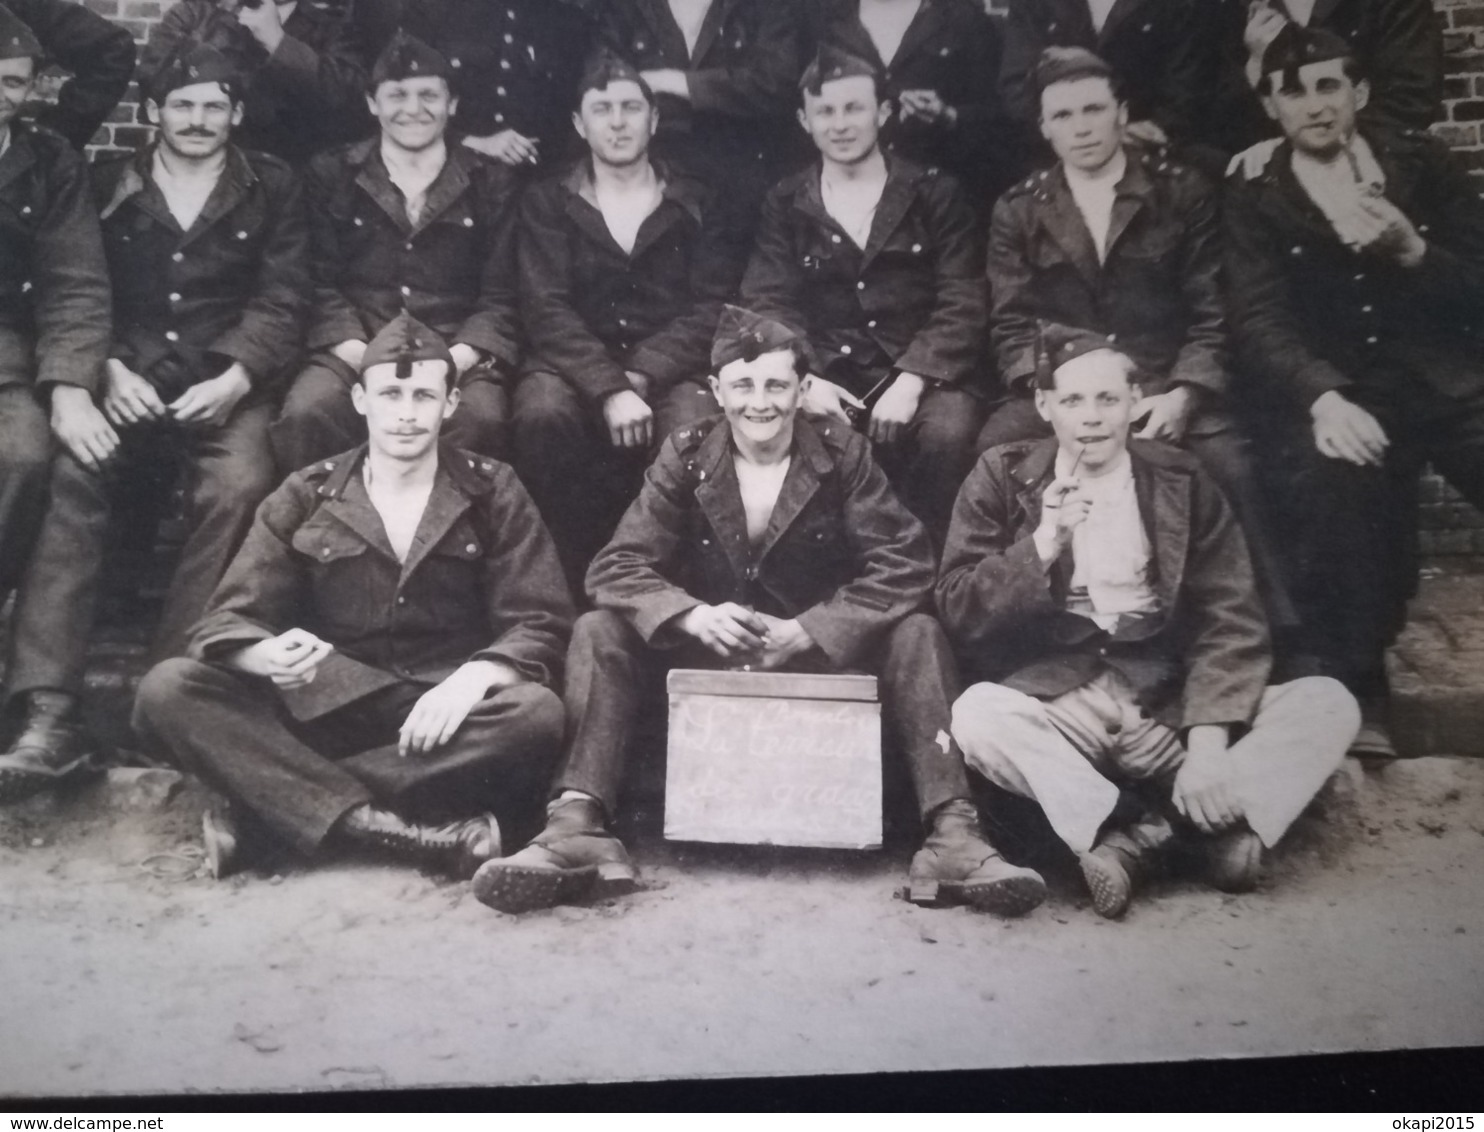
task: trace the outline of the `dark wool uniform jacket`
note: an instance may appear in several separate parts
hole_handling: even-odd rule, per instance
[[[1036,64],[1043,50],[1050,46],[1083,47],[1104,59],[1112,68],[1128,105],[1131,121],[1152,120],[1160,126],[1174,143],[1188,142],[1198,132],[1204,92],[1210,81],[1211,37],[1209,5],[1221,0],[1116,0],[1100,32],[1094,29],[1087,0],[1011,0],[1006,25],[1000,84],[1007,111],[1019,122],[1040,152],[1044,144],[1039,136],[1040,100],[1034,76]]]
[[[682,640],[667,631],[673,620],[699,604],[739,603],[780,618],[796,619],[837,667],[859,666],[889,629],[928,601],[933,579],[933,554],[924,528],[895,497],[871,455],[868,441],[845,426],[796,418],[792,458],[762,545],[752,548],[735,470],[730,426],[719,416],[675,431],[666,441],[614,536],[589,567],[585,585],[596,606],[620,613],[646,641],[660,647]]]
[[[311,290],[307,215],[298,179],[284,160],[228,146],[225,169],[191,229],[182,231],[151,176],[154,147],[95,166],[94,182],[115,298],[116,330],[110,354],[153,383],[168,401],[190,385],[215,377],[234,362],[243,364],[261,397],[280,385],[300,361]]]
[[[214,0],[178,0],[152,32],[141,61],[141,74],[150,74],[184,41],[203,41],[217,47],[244,68],[249,77],[243,122],[234,130],[233,141],[245,149],[262,150],[298,164],[320,150],[365,135],[374,125],[365,107],[366,68],[346,17],[301,0],[283,26],[284,38],[271,57],[233,14],[222,10]]]
[[[661,205],[641,224],[633,250],[626,254],[610,233],[592,195],[591,163],[584,158],[560,177],[529,187],[522,197],[518,241],[521,284],[520,309],[532,356],[525,368],[559,375],[592,402],[631,388],[625,370],[646,373],[656,393],[682,380],[699,380],[708,372],[710,347],[723,303],[733,295],[745,258],[745,228],[718,192],[659,163],[655,168],[664,185]]]
[[[1046,320],[1105,334],[1138,364],[1146,393],[1161,393],[1174,383],[1186,383],[1220,395],[1227,384],[1226,327],[1220,276],[1222,264],[1217,190],[1204,176],[1184,164],[1141,147],[1126,146],[1127,170],[1117,185],[1105,256],[1102,262],[1060,164],[1011,188],[995,207],[989,236],[988,269],[992,306],[991,331],[1001,382],[1008,392],[1029,395],[1036,368],[1037,320]]]
[[[128,30],[72,0],[6,0],[5,7],[32,30],[50,61],[66,69],[72,77],[63,83],[54,102],[39,109],[35,121],[66,137],[79,150],[87,144],[124,95],[133,74],[136,50]]]
[[[1448,395],[1465,398],[1484,392],[1484,208],[1471,177],[1441,141],[1420,132],[1363,130],[1386,177],[1385,197],[1408,217],[1428,246],[1421,264],[1410,270],[1370,252],[1356,252],[1342,242],[1294,177],[1287,143],[1278,149],[1259,178],[1248,183],[1239,171],[1229,178],[1225,214],[1230,309],[1234,336],[1245,371],[1284,400],[1289,410],[1305,411],[1320,394],[1356,385],[1400,389],[1419,379]]]
[[[895,102],[903,90],[931,90],[958,113],[955,124],[900,117],[900,105],[882,133],[885,151],[925,166],[937,166],[954,175],[966,189],[976,193],[990,192],[990,186],[1004,187],[1001,171],[1008,156],[1006,146],[1008,127],[997,86],[1001,52],[999,27],[977,0],[923,0],[889,65],[883,61],[859,17],[859,0],[813,0],[813,39],[816,44],[830,44],[873,63],[884,78],[884,94]],[[987,210],[991,199],[974,203]]]
[[[1369,103],[1361,113],[1361,122],[1375,126],[1422,129],[1441,117],[1444,68],[1441,22],[1430,0],[1316,0],[1308,27],[1328,30],[1344,38],[1351,46],[1370,87]],[[1249,0],[1202,0],[1210,8],[1204,19],[1214,34],[1216,63],[1199,88],[1211,91],[1211,101],[1200,138],[1231,154],[1280,132],[1268,117],[1246,74],[1247,51],[1243,39]],[[1283,0],[1269,0],[1281,9]]]
[[[392,182],[381,157],[378,137],[318,155],[308,166],[305,179],[311,218],[315,308],[308,338],[309,349],[324,350],[351,339],[368,341],[403,310],[439,333],[449,344],[464,343],[491,355],[500,368],[509,371],[517,361],[515,230],[517,185],[514,173],[501,164],[450,141],[446,163],[430,186],[416,225],[408,219],[403,196]]]
[[[109,276],[85,161],[62,137],[42,127],[12,119],[9,146],[0,158],[0,387],[13,384],[67,384],[97,390],[111,334]]]
[[[1055,476],[1056,440],[1007,444],[984,453],[958,495],[936,588],[938,611],[968,673],[1047,700],[1083,685],[1110,667],[1130,681],[1141,705],[1170,727],[1186,728],[1202,724],[1248,725],[1254,717],[1269,674],[1271,659],[1267,623],[1255,586],[1246,544],[1229,505],[1193,456],[1158,442],[1130,441],[1130,451],[1139,509],[1151,547],[1151,585],[1160,603],[1158,614],[1121,618],[1110,634],[1092,620],[1064,608],[1073,565],[1068,552],[1043,571],[1032,536],[1041,519],[1042,494]]]
[[[981,366],[986,312],[983,242],[974,212],[954,178],[895,158],[888,158],[888,179],[863,250],[823,208],[819,163],[780,182],[765,201],[755,249],[742,284],[743,306],[806,332],[814,357],[814,372],[860,396],[893,371],[907,371],[936,382],[969,385]]]
[[[367,495],[361,473],[365,447],[295,472],[260,507],[250,532],[194,631],[189,655],[208,662],[298,626],[335,646],[310,685],[284,694],[297,718],[309,720],[397,682],[435,685],[471,659],[509,664],[529,680],[556,687],[574,613],[551,540],[523,486],[507,465],[453,447],[440,447],[437,477],[407,559],[400,564],[387,539],[383,522]]]

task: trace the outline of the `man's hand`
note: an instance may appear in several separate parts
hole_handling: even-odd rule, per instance
[[[782,667],[795,657],[815,647],[816,643],[796,619],[785,620],[765,614],[757,614],[766,628],[761,651],[753,662],[754,667],[764,670],[774,670]]]
[[[525,681],[518,671],[508,665],[481,660],[466,663],[418,699],[399,730],[399,754],[405,757],[429,754],[450,740],[475,706],[493,689],[513,686]]]
[[[1135,434],[1139,439],[1156,439],[1178,444],[1183,440],[1196,400],[1196,393],[1189,385],[1176,384],[1164,393],[1149,396],[1141,399],[1134,422],[1144,421],[1144,427]]]
[[[1225,172],[1229,175],[1240,168],[1244,179],[1248,181],[1255,180],[1263,174],[1273,155],[1284,140],[1283,138],[1269,138],[1258,142],[1233,156],[1229,162]]]
[[[1043,566],[1048,567],[1055,561],[1070,542],[1074,530],[1087,518],[1092,502],[1081,493],[1079,479],[1072,477],[1059,477],[1048,486],[1043,496],[1041,521],[1032,537]]]
[[[1379,422],[1369,412],[1343,397],[1338,391],[1329,390],[1315,400],[1310,408],[1316,445],[1320,453],[1328,457],[1345,460],[1358,466],[1381,466],[1390,440]]]
[[[891,445],[904,438],[906,430],[916,415],[926,383],[920,376],[903,371],[887,387],[872,409],[868,425],[868,434],[873,441],[885,445]]]
[[[801,402],[801,411],[809,415],[820,417],[831,417],[849,426],[853,423],[843,407],[848,404],[859,410],[865,410],[865,404],[840,386],[817,376],[811,375],[810,385]]]
[[[641,70],[641,76],[655,94],[664,94],[691,101],[691,94],[688,80],[684,71],[673,68]]]
[[[449,348],[449,353],[455,364],[456,376],[461,376],[481,362],[483,355],[477,348],[463,343],[456,343]]]
[[[899,92],[900,115],[903,119],[918,118],[931,125],[941,122],[949,126],[956,125],[958,118],[956,109],[945,103],[935,90],[928,89],[915,89]]]
[[[353,370],[359,373],[360,366],[368,347],[366,340],[352,339],[341,342],[332,349],[332,354],[347,365]]]
[[[1256,0],[1249,7],[1248,17],[1244,30],[1244,42],[1248,55],[1246,70],[1250,85],[1256,88],[1262,77],[1262,58],[1274,39],[1288,23],[1287,16],[1264,0]]]
[[[1382,256],[1406,268],[1414,268],[1422,262],[1427,248],[1426,242],[1406,215],[1382,195],[1363,196],[1355,206],[1336,221],[1335,228],[1341,239],[1352,247]]]
[[[629,388],[612,394],[603,402],[603,414],[609,430],[610,440],[615,447],[626,448],[647,448],[651,442],[654,428],[653,412],[650,407],[638,393]]]
[[[109,422],[119,427],[162,419],[169,415],[167,407],[152,385],[117,359],[109,358],[106,364],[103,412]]]
[[[228,667],[244,673],[268,678],[278,687],[286,689],[304,686],[313,681],[320,662],[333,651],[333,646],[303,629],[293,628],[277,636],[257,642],[225,657],[223,663]]]
[[[539,139],[527,137],[512,129],[507,129],[494,134],[476,137],[468,135],[461,140],[464,145],[480,153],[493,158],[509,166],[536,165],[539,161]]]
[[[257,7],[239,6],[235,12],[238,22],[260,43],[270,56],[277,50],[284,37],[281,14],[273,0],[266,0]]]
[[[90,392],[79,387],[58,384],[53,386],[51,392],[51,426],[53,433],[79,463],[92,472],[98,472],[117,449],[119,442],[118,434],[94,403]]]
[[[1228,766],[1225,756],[1230,741],[1226,727],[1219,725],[1200,725],[1191,728],[1187,736],[1187,755],[1174,780],[1172,800],[1177,810],[1205,833],[1213,834],[1231,827],[1245,816],[1243,809],[1228,787]]]
[[[687,612],[678,622],[678,629],[697,640],[711,651],[726,659],[759,652],[769,628],[761,616],[735,603],[728,602],[720,605],[698,605]]]
[[[241,400],[251,390],[251,382],[245,369],[239,362],[234,364],[217,377],[193,385],[167,407],[178,423],[218,427],[226,422]]]
[[[1170,144],[1168,136],[1161,126],[1154,121],[1145,119],[1128,123],[1125,131],[1128,136],[1135,139],[1157,147],[1165,147]]]

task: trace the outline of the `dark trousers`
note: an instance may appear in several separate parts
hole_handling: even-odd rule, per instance
[[[1272,523],[1251,454],[1249,442],[1231,418],[1217,412],[1194,415],[1181,446],[1197,457],[1230,503],[1246,538],[1258,587],[1273,629],[1288,632],[1295,631],[1299,622],[1286,571],[1274,539]],[[1053,436],[1052,428],[1040,416],[1032,399],[1018,396],[995,409],[979,433],[976,447],[978,454],[1002,444]]]
[[[46,506],[52,455],[52,435],[48,416],[37,400],[33,388],[28,384],[0,385],[0,601],[19,580],[38,532]]]
[[[1428,462],[1475,506],[1484,506],[1484,396],[1456,400],[1417,383],[1390,392],[1351,385],[1341,392],[1376,416],[1391,441],[1381,467],[1360,467],[1319,453],[1307,417],[1272,423],[1264,432],[1279,443],[1271,458],[1275,473],[1272,497],[1282,525],[1295,596],[1309,647],[1322,660],[1324,673],[1342,680],[1363,703],[1386,694],[1384,654],[1405,624],[1408,600],[1416,591],[1418,572],[1418,484],[1422,469]]]
[[[442,821],[493,811],[505,827],[533,820],[560,744],[563,725],[562,706],[556,694],[541,685],[525,684],[501,690],[478,703],[450,741],[428,756],[399,756],[397,731],[427,686],[408,682],[383,689],[307,724],[293,721],[270,682],[181,657],[155,666],[140,683],[133,724],[142,739],[170,753],[177,763],[253,811],[266,827],[301,852],[313,852],[345,812],[371,802],[413,820]]]
[[[267,439],[270,406],[259,404],[239,407],[221,428],[189,428],[171,424],[136,425],[122,429],[120,449],[100,475],[86,470],[63,450],[53,458],[50,498],[36,543],[19,588],[12,630],[11,693],[46,687],[79,692],[101,583],[112,508],[120,498],[138,493],[168,493],[186,468],[186,539],[169,586],[151,657],[156,660],[183,653],[191,630],[250,527],[256,508],[276,484]]]
[[[319,353],[293,381],[271,430],[273,451],[281,477],[357,446],[365,440],[365,423],[353,406],[350,390],[356,379],[355,370],[331,354]],[[502,461],[508,459],[508,397],[502,380],[493,370],[479,365],[466,372],[459,382],[460,404],[441,430],[444,441]]]
[[[619,519],[638,493],[645,470],[664,439],[674,429],[719,412],[709,388],[698,382],[682,381],[650,400],[654,415],[654,444],[649,450],[619,449],[612,445],[600,406],[587,401],[570,383],[555,374],[537,371],[526,374],[515,388],[513,421],[515,465],[552,535],[571,587],[580,595],[587,566],[612,535]]]
[[[627,622],[609,610],[584,613],[577,622],[568,652],[565,702],[568,721],[568,751],[553,792],[570,789],[588,793],[602,802],[610,817],[614,814],[626,762],[642,703],[650,696],[662,697],[664,675],[671,667],[721,667],[721,660],[701,647],[662,651],[649,648]],[[894,627],[881,643],[867,668],[878,676],[883,712],[889,731],[906,760],[913,781],[920,813],[925,817],[946,801],[970,796],[962,754],[950,738],[951,706],[960,691],[950,647],[939,623],[927,614],[912,614]]]
[[[963,390],[944,386],[931,386],[923,393],[917,412],[900,439],[890,445],[873,445],[873,454],[907,508],[925,524],[937,550],[942,550],[958,491],[972,469],[977,456],[975,441],[986,413],[981,399]]]

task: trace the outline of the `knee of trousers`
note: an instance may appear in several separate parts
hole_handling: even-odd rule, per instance
[[[299,373],[286,394],[278,418],[278,423],[291,426],[314,422],[351,406],[351,393],[347,385],[335,371],[320,365],[311,365]]]
[[[1038,700],[1017,690],[991,682],[981,682],[972,685],[957,698],[952,706],[952,734],[967,754],[971,745],[982,746],[984,741],[998,734],[1004,721],[1009,717],[1043,713],[1044,709]]]
[[[1033,401],[1025,398],[1015,397],[993,410],[976,436],[973,447],[978,454],[1000,445],[1034,439],[1047,435],[1047,427],[1036,410]]]
[[[637,632],[618,614],[608,610],[594,610],[582,614],[575,622],[568,657],[575,658],[584,654],[594,657],[601,663],[633,662],[643,644]],[[568,670],[570,678],[573,663],[569,659]]]
[[[561,699],[551,688],[535,683],[523,683],[504,689],[497,696],[526,736],[531,741],[548,743],[554,756],[561,742],[565,728],[565,711]]]
[[[246,523],[277,483],[273,459],[266,447],[260,454],[238,457],[199,477],[192,499],[198,522],[209,516],[225,514],[242,523]]]
[[[133,708],[133,725],[138,730],[157,733],[179,715],[193,695],[197,678],[208,666],[189,658],[177,657],[162,661],[149,670],[141,680],[137,690]]]
[[[923,612],[917,612],[909,615],[892,627],[886,638],[886,653],[889,665],[892,661],[905,662],[915,667],[921,662],[936,657],[946,658],[951,657],[951,650],[945,633],[939,621],[933,615]]]
[[[1306,717],[1313,719],[1328,719],[1339,730],[1347,728],[1358,731],[1361,724],[1361,710],[1357,698],[1340,680],[1326,676],[1305,676],[1269,688],[1264,699],[1276,695],[1292,697],[1301,705]]]
[[[0,436],[0,487],[14,483],[23,491],[44,491],[53,463],[50,430],[42,430],[34,434],[30,429],[14,429]]]

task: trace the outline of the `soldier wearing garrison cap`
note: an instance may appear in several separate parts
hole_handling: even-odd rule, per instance
[[[94,217],[100,217],[114,308],[111,340],[88,385],[102,410],[90,442],[66,447],[55,459],[50,499],[30,568],[25,611],[14,626],[17,671],[27,683],[70,697],[79,689],[99,595],[111,513],[127,502],[131,541],[150,547],[173,484],[186,471],[186,534],[153,644],[156,658],[176,655],[251,524],[254,511],[276,482],[267,431],[278,390],[299,356],[310,291],[307,226],[302,197],[294,173],[277,157],[241,150],[231,140],[243,112],[236,66],[208,44],[185,47],[146,87],[146,111],[158,127],[156,140],[136,153],[94,166]],[[46,784],[45,772],[78,733],[75,719],[66,727],[36,733],[26,789]]]
[[[1484,503],[1484,378],[1477,314],[1484,296],[1484,212],[1471,177],[1441,141],[1419,131],[1383,126],[1363,113],[1377,93],[1361,50],[1325,30],[1288,25],[1264,51],[1260,84],[1264,105],[1285,136],[1260,170],[1237,169],[1229,178],[1225,209],[1229,309],[1252,408],[1260,417],[1252,435],[1264,448],[1309,650],[1360,697],[1366,720],[1354,752],[1382,756],[1394,753],[1388,732],[1385,651],[1405,622],[1407,600],[1416,587],[1415,497],[1419,469],[1429,462],[1473,503]]]
[[[27,59],[32,60],[31,74],[33,79],[47,61],[61,65],[72,76],[60,86],[55,101],[41,107],[34,120],[40,125],[57,132],[79,149],[88,143],[125,92],[133,72],[135,53],[134,42],[126,29],[70,0],[10,0],[0,7],[0,60],[13,61],[12,68]],[[32,89],[28,84],[25,89],[5,92],[4,99],[14,101],[10,113],[31,97]]]
[[[804,411],[849,425],[856,420],[876,444],[877,457],[909,506],[940,544],[957,488],[973,463],[973,439],[983,418],[980,392],[986,298],[983,274],[983,239],[974,208],[952,176],[882,150],[881,131],[891,114],[874,65],[827,43],[806,72],[798,120],[817,150],[817,161],[776,185],[764,202],[753,254],[741,286],[744,305],[802,329],[809,338],[814,377]]]
[[[142,88],[158,86],[159,74],[194,44],[206,44],[226,54],[241,74],[244,114],[235,140],[242,148],[267,151],[298,166],[319,150],[365,135],[371,128],[362,100],[367,67],[357,30],[359,4],[346,16],[342,6],[316,4],[306,0],[180,0],[168,8],[141,55],[139,75]]]
[[[612,832],[626,760],[647,687],[669,667],[739,668],[814,673],[863,670],[879,674],[885,718],[896,749],[909,768],[927,839],[910,866],[911,899],[920,903],[964,903],[1010,916],[1039,904],[1045,888],[1034,873],[1007,864],[981,834],[960,752],[948,741],[949,703],[957,682],[943,630],[923,609],[933,576],[933,551],[925,530],[894,496],[864,437],[835,421],[809,422],[798,413],[810,381],[804,347],[795,328],[756,312],[728,306],[716,330],[710,386],[724,414],[677,429],[665,442],[637,498],[587,572],[586,590],[596,609],[578,619],[567,659],[568,749],[551,791],[547,827],[526,850],[483,866],[474,881],[475,896],[503,912],[521,912],[597,892],[614,894],[632,889],[638,870]]]
[[[23,727],[0,760],[0,803],[51,785],[83,765],[89,748],[73,714],[81,673],[58,670],[45,633],[53,602],[67,599],[52,584],[52,561],[37,547],[38,533],[55,498],[61,460],[106,458],[118,438],[93,401],[109,343],[110,297],[107,265],[83,159],[61,135],[16,117],[33,88],[43,48],[38,36],[8,9],[0,9],[0,314],[0,562],[0,602],[18,586],[5,667],[6,703],[18,701]]]
[[[461,411],[454,361],[436,330],[403,313],[385,325],[365,350],[351,396],[366,428],[366,443],[295,473],[265,501],[247,539],[194,631],[188,656],[154,667],[141,684],[134,723],[144,742],[205,779],[226,798],[206,816],[203,832],[212,875],[224,877],[242,862],[245,833],[263,832],[308,855],[330,845],[381,853],[463,878],[501,851],[502,831],[531,826],[557,753],[565,722],[556,688],[573,614],[551,541],[528,495],[508,465],[441,441],[442,425]]]
[[[450,441],[493,457],[506,456],[509,408],[506,384],[517,364],[515,227],[517,178],[510,168],[452,140],[447,130],[459,107],[463,75],[444,54],[414,35],[399,30],[386,44],[372,67],[367,101],[379,135],[316,155],[304,172],[310,205],[315,291],[307,344],[312,356],[292,384],[273,429],[275,452],[283,474],[351,446],[360,428],[349,397],[366,343],[403,310],[429,325],[451,345],[463,405],[449,427]]]

